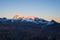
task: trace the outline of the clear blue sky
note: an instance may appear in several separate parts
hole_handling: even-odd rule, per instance
[[[3,16],[8,17],[12,17],[17,13],[21,15],[26,15],[24,16],[29,15],[27,16],[31,15],[39,17],[60,17],[60,0],[0,0],[0,17],[5,17]]]

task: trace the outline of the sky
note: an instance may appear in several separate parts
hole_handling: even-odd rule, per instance
[[[6,17],[10,18],[14,16],[15,14],[19,14],[25,16],[31,16],[44,17],[55,17],[60,18],[60,0],[0,0],[0,17]]]

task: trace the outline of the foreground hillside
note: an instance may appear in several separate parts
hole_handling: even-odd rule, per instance
[[[60,23],[58,23],[55,21],[54,20],[48,21],[45,20],[40,18],[35,18],[34,20],[30,18],[24,18],[26,19],[18,18],[14,19],[0,18],[0,40],[60,40]]]

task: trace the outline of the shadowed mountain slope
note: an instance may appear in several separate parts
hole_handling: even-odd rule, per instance
[[[0,40],[60,40],[60,23],[57,23],[57,22],[53,20],[49,21],[43,20],[45,19],[35,17],[34,19],[28,18],[23,18],[25,19],[21,18],[14,18],[16,19],[12,18],[14,19],[1,18],[0,19]]]

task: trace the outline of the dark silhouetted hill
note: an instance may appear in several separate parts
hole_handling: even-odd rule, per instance
[[[0,40],[60,40],[60,23],[57,23],[57,22],[53,20],[49,21],[47,21],[41,18],[34,18],[36,19],[27,18],[23,19],[23,18],[9,19],[5,18],[0,18]]]

